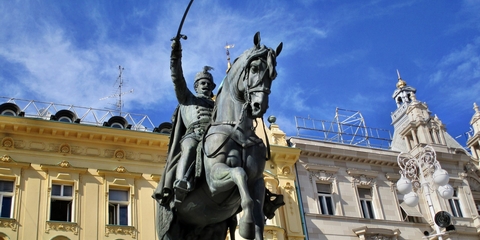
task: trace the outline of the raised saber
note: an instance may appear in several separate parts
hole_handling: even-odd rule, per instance
[[[192,4],[194,0],[190,0],[190,1],[185,11],[181,21],[178,29],[177,34],[174,38],[170,39],[173,41],[174,40],[179,40],[181,38],[185,40],[187,39],[187,37],[186,35],[182,35],[181,32],[185,19]]]

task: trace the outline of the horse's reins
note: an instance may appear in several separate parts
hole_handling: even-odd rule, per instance
[[[215,122],[209,124],[205,132],[208,132],[211,126],[229,125],[234,126],[233,130],[229,133],[227,137],[212,154],[208,154],[205,149],[205,141],[207,134],[204,135],[202,143],[202,148],[207,157],[210,158],[218,154],[218,153],[223,146],[225,146],[229,139],[232,139],[243,148],[243,155],[245,155],[246,148],[252,146],[261,142],[260,138],[252,143],[248,144],[241,143],[232,138],[233,134],[237,130],[239,126],[244,120],[245,115],[248,106],[251,102],[250,94],[254,92],[263,92],[269,94],[271,89],[260,87],[258,87],[262,81],[258,81],[253,87],[249,86],[249,81],[245,81],[246,78],[248,80],[249,72],[247,70],[243,80],[245,91],[244,95],[245,101],[243,105],[239,121],[235,121]],[[267,152],[266,160],[269,160],[271,156],[270,151],[270,146],[266,131],[264,127],[264,135],[266,140],[266,144]],[[262,75],[259,79],[263,79],[264,75],[266,72],[265,70]],[[245,68],[244,68],[240,74],[246,71]],[[232,99],[238,101],[240,99]],[[264,123],[262,117],[262,123]],[[254,131],[256,127],[252,129]],[[260,59],[262,61],[266,60]],[[246,161],[241,161],[244,163]],[[247,69],[251,68],[246,68]]]

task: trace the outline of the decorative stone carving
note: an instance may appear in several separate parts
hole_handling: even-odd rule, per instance
[[[119,173],[123,173],[127,172],[126,168],[122,166],[120,166],[116,168],[115,171]]]
[[[65,144],[60,145],[59,150],[60,153],[65,154],[70,154],[71,152],[71,148],[69,144],[63,143]]]
[[[401,233],[399,229],[395,229],[391,230],[392,229],[378,228],[369,228],[365,226],[364,227],[356,228],[357,229],[352,229],[355,234],[360,238],[358,239],[373,240],[397,240]]]
[[[47,222],[47,227],[45,232],[49,234],[50,230],[57,231],[72,232],[76,235],[78,235],[78,227],[77,223],[63,222]]]
[[[12,158],[8,155],[4,155],[1,157],[1,161],[4,162],[11,162],[12,160]]]
[[[310,181],[315,177],[317,180],[325,182],[332,182],[336,181],[337,177],[337,173],[340,168],[335,166],[331,166],[315,164],[306,164],[305,167],[308,170]]]
[[[104,157],[109,158],[114,158],[115,150],[110,149],[106,149],[105,151],[104,149]]]
[[[137,159],[137,155],[139,155],[134,153],[134,152],[127,151],[129,152],[124,153],[126,154],[125,157],[125,158],[129,160],[133,160]]]
[[[16,220],[14,219],[3,218],[1,219],[0,220],[0,229],[1,227],[6,228],[11,228],[11,230],[16,231],[18,224]]]
[[[71,167],[71,165],[68,161],[64,160],[57,165],[63,168],[67,168]]]
[[[357,169],[347,169],[347,174],[353,177],[352,184],[353,189],[356,185],[371,186],[375,186],[376,184],[376,179],[378,175],[378,172],[374,171],[370,171]]]
[[[47,151],[56,152],[60,152],[60,147],[61,145],[57,143],[49,143],[47,149]]]
[[[309,178],[311,182],[313,178],[315,178],[319,181],[330,182],[332,182],[336,180],[336,175],[332,173],[324,171],[309,171]]]
[[[125,159],[125,157],[126,155],[124,150],[118,149],[116,150],[115,150],[114,154],[114,158],[121,160],[119,159]]]
[[[370,178],[365,175],[360,175],[358,176],[353,176],[352,187],[355,187],[356,185],[357,184],[365,186],[374,186],[376,183],[376,179],[374,178]]]
[[[9,137],[6,137],[2,139],[1,146],[5,148],[13,148],[14,146],[14,142],[13,138]]]
[[[135,227],[131,226],[127,226],[111,225],[107,225],[106,228],[105,236],[108,237],[109,237],[110,234],[123,235],[130,235],[130,237],[135,239],[136,237],[136,233],[135,235],[136,230]]]
[[[284,187],[284,189],[289,190],[287,191],[292,191],[294,189],[294,185],[293,187],[288,181]]]
[[[473,177],[468,177],[467,180],[469,184],[471,190],[473,191],[480,192],[480,184],[479,180]]]
[[[73,146],[71,148],[71,153],[76,155],[80,155],[80,154],[84,153],[85,149],[83,147]]]

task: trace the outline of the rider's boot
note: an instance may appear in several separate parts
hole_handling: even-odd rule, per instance
[[[177,207],[182,203],[186,196],[192,189],[191,183],[185,178],[184,178],[180,180],[176,180],[174,183],[175,195],[175,200],[174,198],[175,203],[175,207],[176,205]]]

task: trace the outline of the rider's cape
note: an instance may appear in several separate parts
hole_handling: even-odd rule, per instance
[[[183,124],[182,117],[180,113],[180,104],[176,108],[172,117],[172,130],[170,136],[168,152],[165,168],[160,181],[153,195],[156,200],[161,200],[163,193],[164,188],[168,188],[173,191],[173,181],[175,181],[177,163],[180,158],[181,154],[181,147],[180,142],[182,138],[185,135],[187,127]]]
[[[180,141],[182,137],[186,132],[186,128],[181,118],[180,109],[179,111],[180,105],[178,105],[172,117],[172,130],[170,136],[167,159],[164,171],[160,181],[152,197],[156,199],[158,202],[165,201],[158,205],[157,214],[157,233],[161,239],[164,239],[165,234],[167,233],[173,220],[173,213],[171,208],[173,207],[173,201],[171,201],[173,194],[173,181],[175,180],[177,163],[181,155],[181,150]],[[170,197],[162,199],[164,188],[168,188],[171,190]]]

